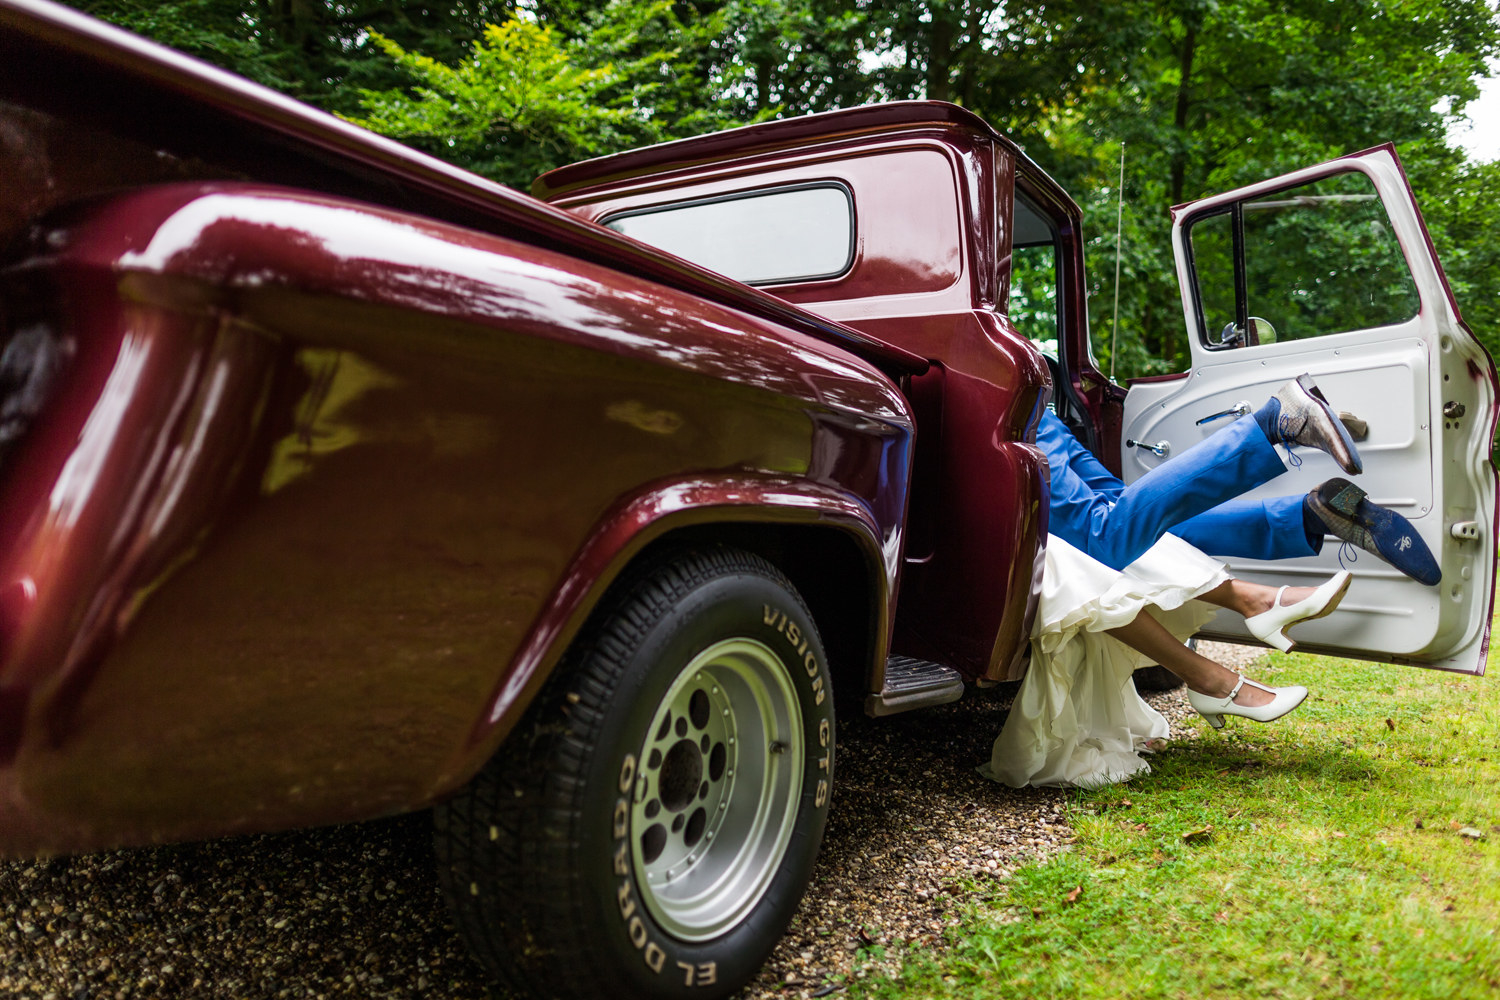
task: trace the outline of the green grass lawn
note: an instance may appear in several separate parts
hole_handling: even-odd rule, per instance
[[[1117,787],[1075,794],[1069,810],[1078,841],[1068,853],[1018,872],[997,891],[978,891],[990,901],[972,905],[942,951],[910,962],[899,979],[856,983],[856,996],[891,998],[951,994],[982,997],[1299,997],[1440,998],[1500,996],[1500,664],[1491,663],[1489,679],[1319,657],[1276,654],[1249,672],[1271,684],[1304,683],[1314,692],[1302,709],[1270,726],[1234,719],[1218,734],[1199,721],[1196,733],[1153,758],[1154,773]]]

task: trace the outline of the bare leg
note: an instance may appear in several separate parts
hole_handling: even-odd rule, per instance
[[[1153,658],[1156,662],[1183,679],[1188,686],[1199,693],[1221,698],[1226,697],[1239,680],[1236,672],[1187,648],[1149,614],[1141,613],[1128,625],[1109,631],[1127,645]],[[1274,699],[1274,694],[1249,684],[1243,686],[1235,699],[1235,703],[1249,707],[1267,704]]]
[[[1247,618],[1268,611],[1276,600],[1278,588],[1232,578],[1212,590],[1198,596],[1200,600],[1234,611]],[[1300,587],[1287,587],[1279,603],[1284,606],[1291,605],[1310,596],[1316,588]]]

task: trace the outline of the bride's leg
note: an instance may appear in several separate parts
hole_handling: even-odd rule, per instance
[[[1198,599],[1236,612],[1247,618],[1263,613],[1271,608],[1277,599],[1278,588],[1232,578],[1213,589],[1200,595]],[[1283,591],[1279,604],[1289,606],[1307,598],[1317,588],[1305,587],[1288,587]]]
[[[1127,645],[1153,658],[1156,662],[1183,679],[1188,686],[1198,693],[1220,698],[1226,697],[1239,679],[1236,672],[1188,648],[1150,615],[1142,613],[1127,625],[1111,630],[1111,634]],[[1235,698],[1235,703],[1249,707],[1267,704],[1274,699],[1274,694],[1262,688],[1246,683]]]

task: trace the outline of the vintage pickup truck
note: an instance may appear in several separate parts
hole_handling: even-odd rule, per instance
[[[1304,370],[1366,425],[1364,487],[1411,518],[1443,565],[1441,589],[1423,588],[1368,557],[1339,612],[1298,632],[1304,647],[1469,672],[1482,670],[1492,600],[1496,499],[1488,453],[1497,413],[1495,368],[1462,324],[1393,150],[1385,146],[1175,210],[1173,231],[1193,368],[1116,387],[1091,360],[1080,209],[1019,148],[964,109],[929,101],[862,108],[748,127],[549,172],[526,198],[56,5],[0,0],[0,850],[16,857],[355,820],[434,806],[437,864],[460,930],[495,976],[540,996],[725,996],[751,977],[798,905],[834,795],[835,703],[878,716],[959,698],[968,682],[1021,677],[1047,517],[1047,463],[1033,442],[1040,409],[1051,404],[1102,457],[1132,479]],[[1256,580],[1302,582],[1338,558],[1331,545],[1319,561],[1233,567]],[[1301,491],[1333,471],[1318,454],[1276,489]],[[1210,633],[1245,638],[1227,619]]]

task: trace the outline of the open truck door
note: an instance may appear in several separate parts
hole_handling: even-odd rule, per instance
[[[1498,409],[1495,364],[1462,320],[1393,146],[1387,145],[1176,208],[1173,242],[1193,365],[1181,379],[1136,384],[1126,397],[1122,431],[1122,466],[1127,483],[1263,403],[1281,382],[1309,372],[1337,411],[1346,413],[1364,464],[1363,474],[1350,478],[1375,501],[1409,518],[1442,566],[1441,584],[1424,587],[1376,556],[1327,537],[1318,557],[1285,561],[1229,560],[1234,575],[1274,585],[1309,585],[1344,567],[1353,572],[1352,588],[1333,615],[1297,626],[1295,641],[1306,650],[1482,674],[1494,591],[1497,477],[1489,458]],[[1345,474],[1322,452],[1299,447],[1300,464],[1247,497],[1304,494],[1324,480]],[[1209,638],[1248,639],[1241,618],[1222,611],[1203,632]]]

